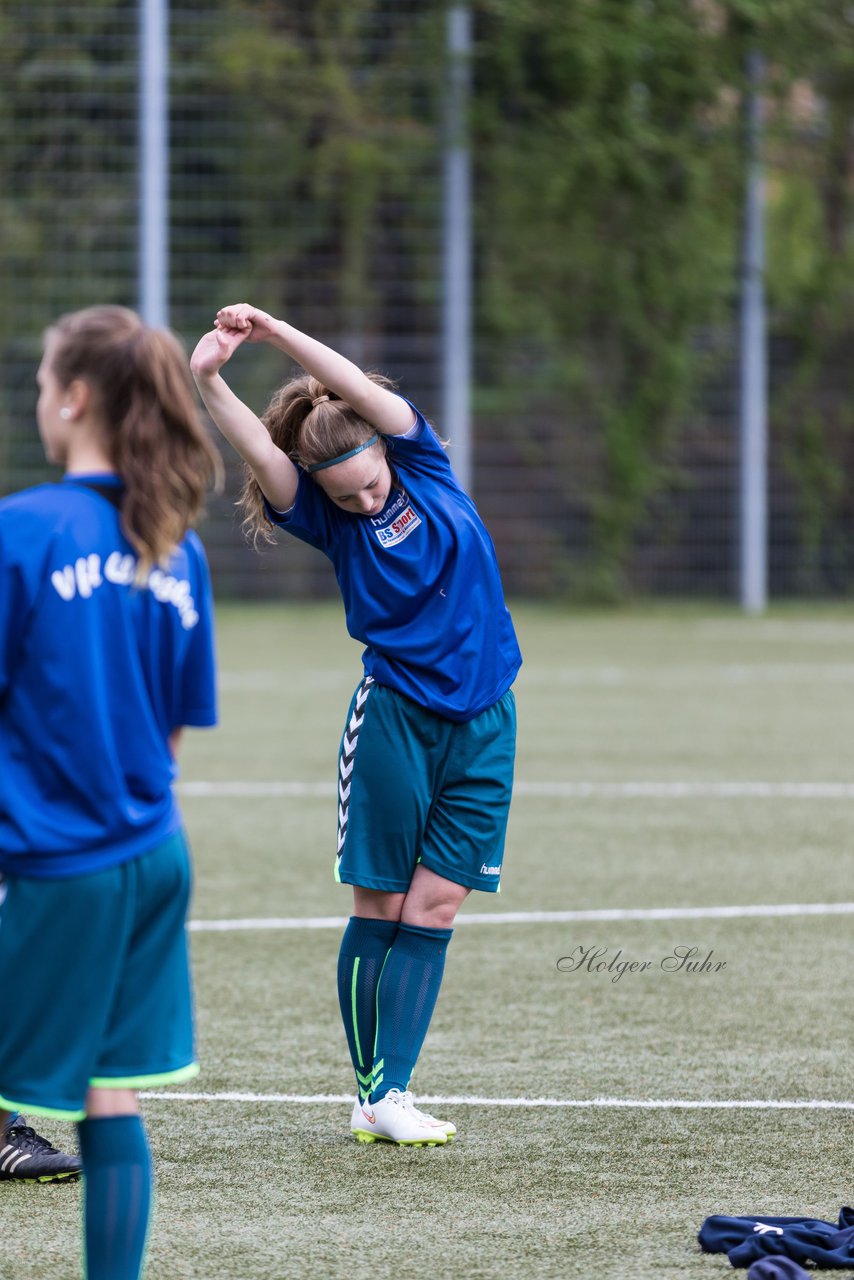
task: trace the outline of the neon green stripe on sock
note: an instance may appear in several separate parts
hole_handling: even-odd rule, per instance
[[[373,1049],[373,1056],[375,1059],[379,1032],[379,991],[384,970],[392,948],[389,948],[384,959],[377,983],[375,1002],[376,1012],[376,1028]]]
[[[365,1075],[356,1072],[359,1095],[361,1101],[365,1101],[370,1095],[372,1080],[372,1072]]]
[[[373,1049],[373,1054],[374,1064],[372,1068],[372,1078],[371,1091],[381,1083],[383,1078],[381,1074],[377,1079],[377,1072],[381,1071],[384,1061],[383,1060],[376,1064],[376,1051],[379,1034],[379,991],[384,970],[391,951],[391,946],[386,953],[377,983],[375,1002],[376,1012],[376,1028]]]
[[[357,979],[360,961],[360,958],[356,956],[354,965],[351,986],[351,1012],[355,1041],[357,1055],[360,1066],[365,1067],[359,1036],[357,1012]]]

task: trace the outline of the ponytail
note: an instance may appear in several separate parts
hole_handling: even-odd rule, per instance
[[[106,450],[126,489],[122,510],[123,529],[139,557],[138,577],[143,580],[154,564],[163,564],[200,515],[207,489],[222,482],[222,461],[206,432],[196,407],[187,359],[177,339],[168,331],[146,327],[134,312],[118,306],[100,306],[66,315],[49,328],[44,338],[51,369],[62,387],[78,378],[87,383],[93,396],[93,407],[101,422]]]
[[[261,419],[274,442],[297,466],[304,468],[334,458],[364,443],[375,434],[375,428],[332,391],[310,375],[301,373],[275,391]],[[247,466],[239,504],[244,513],[243,529],[255,546],[260,542],[274,543],[273,527],[267,515],[263,493],[251,469]],[[365,374],[373,382],[390,390],[396,385],[382,374],[371,371]],[[378,444],[385,451],[385,442],[381,436]]]

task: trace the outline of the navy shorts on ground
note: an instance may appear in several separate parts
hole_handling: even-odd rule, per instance
[[[88,1086],[136,1088],[188,1079],[196,1074],[191,984],[185,924],[191,889],[190,859],[185,839],[180,831],[142,856],[90,875],[52,880],[11,876],[4,880],[5,897],[0,908],[0,989],[3,993],[3,1016],[0,1020],[0,1107],[71,1119],[81,1119]]]
[[[473,720],[459,724],[438,716],[398,693],[367,678],[360,684],[351,703],[339,756],[339,824],[336,878],[345,883],[392,892],[406,892],[417,863],[460,885],[489,892],[498,892],[512,789],[516,731],[515,699],[511,689]]]

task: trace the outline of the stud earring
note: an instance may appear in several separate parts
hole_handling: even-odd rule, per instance
[[[72,409],[67,406],[63,406],[60,410],[60,417],[64,420],[70,420],[72,417]]]

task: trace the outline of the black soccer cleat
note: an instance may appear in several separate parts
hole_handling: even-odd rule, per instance
[[[40,1183],[62,1181],[77,1181],[82,1167],[80,1157],[60,1151],[26,1124],[16,1122],[7,1131],[0,1147],[0,1181],[14,1181],[28,1183]]]

